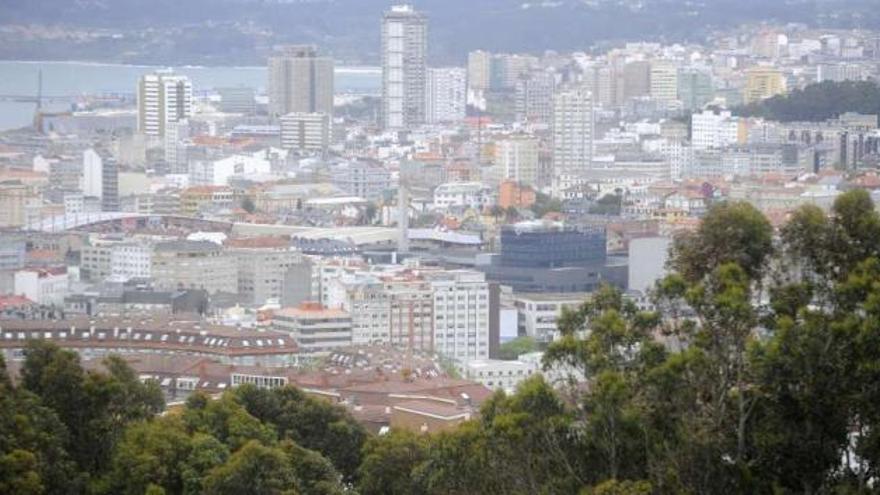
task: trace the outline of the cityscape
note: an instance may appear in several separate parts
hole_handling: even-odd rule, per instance
[[[0,18],[0,110],[0,494],[562,494],[607,495],[770,493],[777,494],[873,494],[880,489],[880,103],[880,22],[875,5],[833,0],[783,16],[771,6],[699,28],[663,17],[713,19],[732,8],[724,2],[585,1],[583,8],[621,24],[583,33],[554,16],[570,2],[521,3],[513,29],[534,10],[548,32],[503,48],[502,25],[476,27],[458,40],[449,25],[460,5],[383,3],[342,15],[336,2],[229,2],[192,26],[199,42],[184,46],[178,26],[149,13],[146,27],[113,20],[121,0],[59,7],[71,18],[50,28],[23,4]],[[304,18],[282,37],[250,16],[276,8],[280,17],[302,10]],[[465,24],[512,18],[501,6],[478,1]],[[90,9],[105,11],[104,28],[77,18]],[[222,44],[196,49],[213,26]],[[177,54],[152,39],[166,35],[181,47]],[[636,29],[646,19],[658,22],[639,39]],[[233,25],[210,16],[240,16]]]

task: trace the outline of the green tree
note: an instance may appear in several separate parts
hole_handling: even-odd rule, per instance
[[[272,425],[277,431],[279,438],[287,438],[304,447],[318,452],[329,459],[348,481],[353,481],[361,461],[361,451],[367,436],[366,431],[343,409],[327,402],[309,397],[302,391],[293,387],[287,387],[269,390],[248,386],[241,386],[233,393],[251,415],[265,424]]]
[[[273,444],[276,439],[276,433],[272,425],[265,423],[251,415],[235,394],[231,393],[226,393],[216,400],[207,400],[202,396],[197,396],[191,399],[184,414],[184,420],[191,431],[199,432],[212,436],[227,446],[232,450],[236,450],[253,439],[263,444]]]
[[[688,281],[693,282],[701,280],[725,263],[735,263],[741,267],[751,280],[759,280],[764,273],[764,269],[773,252],[772,227],[765,217],[751,205],[745,202],[725,202],[711,206],[696,232],[679,235],[674,241],[670,266]]]
[[[522,336],[500,345],[499,355],[501,359],[508,360],[516,360],[520,355],[536,351],[538,350],[538,345],[534,338],[527,336]]]
[[[358,489],[362,495],[413,495],[423,492],[421,487],[414,475],[414,469],[426,460],[429,442],[427,438],[404,430],[400,431],[396,430],[387,435],[372,437],[364,445],[362,461],[358,471]]]
[[[135,495],[143,494],[149,487],[155,485],[172,494],[184,493],[185,481],[182,470],[193,453],[192,442],[181,421],[177,418],[170,417],[132,425],[116,447],[112,461],[112,468],[108,476],[108,492]]]
[[[649,495],[653,493],[652,487],[650,483],[646,481],[625,481],[609,480],[593,487],[584,489],[580,495]]]
[[[39,470],[37,457],[32,452],[21,450],[14,450],[8,454],[0,455],[0,493],[28,495],[42,495],[45,490]]]
[[[209,495],[293,495],[302,493],[298,488],[295,472],[287,455],[280,449],[263,445],[254,439],[246,443],[230,457],[228,461],[210,472],[204,482],[204,494]]]
[[[256,211],[256,204],[250,196],[245,196],[241,202],[241,208],[247,212],[247,213],[252,214]]]

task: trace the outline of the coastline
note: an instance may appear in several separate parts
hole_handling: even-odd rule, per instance
[[[234,65],[157,65],[131,64],[109,62],[103,62],[84,60],[24,60],[0,59],[0,64],[30,64],[34,65],[43,64],[68,65],[74,65],[98,67],[113,67],[147,69],[157,69],[170,68],[184,70],[201,70],[224,69],[247,70],[265,70],[267,66],[255,65],[242,66]],[[356,74],[377,74],[381,72],[381,66],[357,65],[339,65],[334,67],[334,72]]]

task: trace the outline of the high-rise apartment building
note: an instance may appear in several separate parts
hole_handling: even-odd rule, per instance
[[[409,5],[396,5],[386,12],[383,19],[381,36],[382,44],[382,126],[387,129],[402,129],[425,123],[426,109],[425,98],[427,83],[426,53],[427,49],[427,17],[416,11]]]
[[[593,102],[591,92],[582,87],[575,87],[556,92],[554,98],[553,135],[553,162],[556,175],[563,173],[575,175],[591,167],[593,154],[594,114]]]
[[[269,57],[268,66],[268,82],[269,112],[271,116],[276,118],[289,113],[324,113],[331,116],[333,112],[334,82],[334,62],[332,58],[319,56],[316,47],[311,45],[293,45],[280,48],[276,53]]]
[[[188,119],[168,123],[164,138],[164,153],[165,161],[171,173],[186,173],[187,167],[187,142],[190,136],[190,128]]]
[[[492,66],[492,54],[485,51],[479,50],[468,53],[468,67],[467,71],[468,87],[473,90],[480,91],[484,91],[489,89],[490,85]]]
[[[427,74],[426,117],[428,123],[456,122],[462,120],[466,115],[467,91],[467,71],[463,68],[449,67],[451,68],[429,68]]]
[[[434,351],[461,362],[489,357],[492,327],[490,316],[493,311],[489,285],[483,273],[466,270],[454,270],[426,274],[431,283],[434,305],[433,311],[434,329],[433,341]]]
[[[138,106],[138,131],[146,136],[161,137],[165,135],[167,124],[192,117],[192,84],[186,76],[176,75],[169,71],[158,71],[154,73],[142,76],[139,83],[137,96]]]
[[[547,71],[533,71],[526,75],[521,77],[516,87],[516,120],[521,121],[533,121],[545,123],[549,123],[552,117],[553,96],[555,88],[555,74]]]
[[[610,109],[616,107],[620,102],[617,72],[613,67],[607,66],[594,66],[586,68],[584,75],[584,83],[587,89],[591,91],[595,105]]]
[[[650,96],[656,100],[667,101],[673,101],[677,99],[678,95],[678,69],[675,63],[669,60],[653,60],[650,65]]]
[[[98,198],[100,199],[102,211],[119,211],[118,174],[118,165],[115,159],[108,153],[102,150],[98,151],[90,148],[83,153],[83,165],[82,188],[84,196]]]

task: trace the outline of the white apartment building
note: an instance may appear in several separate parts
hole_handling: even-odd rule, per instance
[[[185,170],[186,164],[186,143],[189,138],[190,130],[188,119],[181,119],[180,121],[167,122],[164,140],[164,152],[165,160],[172,171],[177,172],[181,170]]]
[[[594,119],[593,102],[591,92],[583,88],[571,88],[561,91],[557,91],[554,96],[553,135],[553,166],[555,175],[565,174],[576,175],[590,168],[592,164],[593,154]]]
[[[484,184],[478,182],[450,183],[442,184],[436,187],[433,194],[433,208],[440,210],[445,210],[452,207],[470,208],[480,211],[495,204],[495,197],[493,188]]]
[[[14,293],[25,297],[38,304],[63,306],[65,297],[69,294],[69,280],[66,267],[46,269],[27,269],[16,271],[14,275]]]
[[[521,382],[533,375],[541,373],[541,366],[540,361],[503,360],[493,359],[478,359],[463,363],[458,367],[463,378],[475,381],[493,390],[502,390],[509,393],[514,391]]]
[[[326,152],[330,144],[331,123],[329,115],[324,113],[290,113],[280,117],[281,148],[289,150],[299,150],[305,152],[311,152],[322,153]]]
[[[678,68],[674,61],[658,59],[650,62],[650,96],[656,100],[667,101],[673,101],[678,99]]]
[[[381,163],[368,160],[352,160],[336,166],[332,171],[332,183],[336,186],[350,195],[373,201],[381,197],[384,192],[392,187],[391,174]]]
[[[692,132],[692,147],[696,150],[704,150],[712,148],[720,148],[734,144],[738,142],[739,119],[733,116],[730,111],[722,110],[723,111],[704,110],[702,113],[693,113],[691,126]]]
[[[84,278],[93,281],[104,281],[125,282],[134,278],[149,278],[151,274],[152,243],[144,239],[105,238],[92,236],[86,244],[82,246],[80,263],[81,273]]]
[[[464,270],[453,270],[425,274],[432,286],[434,303],[434,348],[437,352],[460,362],[489,358],[490,325],[489,318],[490,313],[489,286],[482,272]]]
[[[676,180],[681,179],[687,170],[689,170],[692,166],[694,158],[693,148],[689,145],[682,141],[662,138],[648,139],[642,141],[642,150],[648,153],[659,155],[665,159],[669,165],[669,175],[671,179]]]
[[[269,174],[271,170],[271,162],[258,153],[254,155],[234,155],[218,160],[195,160],[190,163],[190,183],[194,186],[228,186],[229,179],[234,176]]]
[[[426,119],[428,123],[458,122],[464,119],[466,115],[467,93],[467,71],[463,68],[451,67],[449,68],[429,68],[427,72]]]
[[[316,302],[305,302],[294,308],[283,308],[275,312],[272,318],[272,326],[274,330],[287,333],[296,340],[298,346],[305,352],[326,352],[335,349],[352,345],[352,319],[349,313],[340,309],[328,309]]]
[[[175,75],[170,71],[158,71],[151,74],[146,74],[140,79],[137,93],[138,107],[138,131],[145,135],[158,138],[164,136],[168,124],[190,118],[192,114],[192,84],[186,76]]]
[[[426,107],[425,102],[427,70],[426,64],[427,46],[427,17],[409,5],[396,5],[384,14],[381,35],[382,47],[382,124],[385,129],[402,129],[416,126],[425,122]]]
[[[557,327],[557,321],[564,307],[573,311],[589,298],[589,293],[553,293],[539,294],[519,293],[512,299],[518,314],[518,330],[520,335],[528,336],[540,341],[547,342],[553,341],[559,333]]]
[[[101,198],[103,193],[103,162],[102,158],[95,150],[90,148],[83,152],[83,172],[81,188],[84,196],[90,197]]]
[[[538,178],[539,160],[538,139],[523,137],[512,137],[496,141],[495,149],[496,157],[496,164],[499,168],[500,176],[500,181],[513,180],[523,185],[536,186]]]

